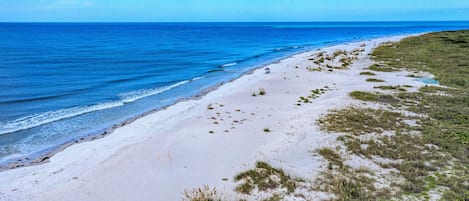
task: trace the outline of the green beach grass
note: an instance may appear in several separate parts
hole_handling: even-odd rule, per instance
[[[385,95],[394,102],[379,101],[382,94],[373,92],[364,92],[356,91],[351,93],[350,97],[363,101],[379,102],[388,109],[382,109],[358,108],[354,107],[333,111],[318,121],[322,129],[329,132],[336,132],[346,134],[337,138],[344,143],[348,151],[356,155],[370,159],[385,169],[392,168],[398,170],[396,177],[388,191],[377,190],[370,184],[373,177],[346,169],[324,172],[321,181],[330,184],[327,190],[336,194],[338,200],[357,200],[370,199],[374,200],[405,199],[428,200],[437,192],[442,200],[467,200],[469,196],[469,153],[469,31],[451,31],[445,32],[433,33],[415,37],[411,37],[395,43],[391,43],[378,47],[372,54],[372,58],[381,65],[375,65],[371,70],[386,72],[401,70],[409,70],[417,72],[429,72],[436,76],[442,86],[424,86],[417,92],[407,92],[399,86],[379,86],[375,89],[398,89],[391,95]],[[377,134],[371,139],[361,139],[360,135],[371,133]],[[384,159],[389,162],[374,160],[378,157]],[[385,131],[393,135],[381,135]],[[406,111],[406,114],[394,112],[395,111]],[[344,181],[338,183],[330,182],[335,180]],[[405,123],[404,119],[414,123]]]

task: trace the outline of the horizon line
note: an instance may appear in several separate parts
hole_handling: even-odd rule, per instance
[[[300,21],[302,20],[294,21],[0,21],[0,23],[342,23],[365,22],[469,22],[469,19],[465,20],[368,20],[346,21],[341,21],[337,20],[329,21]]]

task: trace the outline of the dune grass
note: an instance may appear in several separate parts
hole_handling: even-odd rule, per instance
[[[223,194],[218,190],[216,188],[212,188],[207,185],[205,185],[202,187],[184,191],[182,201],[223,201],[227,200],[223,198]]]
[[[361,72],[360,75],[374,76],[377,75],[375,73],[367,71],[363,71],[365,72]]]
[[[404,88],[406,87],[402,87],[399,85],[383,85],[379,86],[375,86],[374,88],[376,89],[389,90],[406,91],[408,90]]]
[[[386,103],[396,103],[397,101],[393,96],[379,93],[375,92],[368,92],[358,91],[354,91],[349,94],[352,98],[364,101],[370,101]]]
[[[259,161],[260,162],[256,162],[256,166],[254,169],[248,170],[239,174],[234,177],[234,182],[242,182],[236,188],[235,190],[240,193],[250,195],[255,188],[259,191],[265,191],[279,189],[286,189],[286,193],[293,193],[297,187],[297,183],[301,181],[301,179],[295,179],[286,174],[282,169],[272,167],[268,163]]]
[[[469,88],[469,57],[469,29],[462,31],[451,31],[427,34],[422,36],[408,38],[396,43],[392,43],[391,45],[378,47],[372,54],[373,58],[378,61],[385,63],[396,68],[404,67],[418,71],[425,71],[436,75],[436,79],[443,85],[460,88]]]
[[[328,160],[330,164],[329,165],[329,169],[333,169],[332,166],[333,165],[337,165],[335,166],[342,167],[343,165],[343,160],[341,156],[333,150],[329,148],[321,148],[323,149],[319,149],[317,152],[327,160]]]
[[[329,87],[327,86],[323,87],[325,88],[316,89],[309,91],[311,92],[310,95],[306,96],[307,97],[303,96],[299,97],[299,100],[297,100],[297,106],[301,106],[302,103],[306,104],[307,103],[312,103],[313,100],[319,98],[322,94],[326,93],[329,89]]]
[[[370,82],[386,82],[384,80],[373,78],[369,78],[365,81]]]
[[[383,64],[375,64],[371,65],[368,69],[373,71],[384,72],[391,72],[398,71],[397,69],[382,65]]]
[[[266,93],[265,89],[261,88],[259,90],[259,95],[262,96],[266,95]]]
[[[315,188],[315,190],[329,192],[327,193],[332,193],[336,196],[334,200],[376,200],[389,198],[391,194],[390,194],[388,189],[377,189],[374,185],[375,181],[376,180],[366,175],[370,173],[370,171],[362,169],[355,169],[347,165],[344,165],[344,160],[340,155],[330,148],[323,148],[316,151],[329,162],[328,169],[322,172],[315,181],[319,184]]]
[[[402,122],[403,117],[400,113],[388,111],[387,110],[366,108],[366,109],[354,107],[350,107],[344,109],[338,110],[334,110],[329,113],[319,120],[318,120],[323,130],[330,132],[349,133],[356,135],[371,133],[383,133],[384,131],[403,127],[404,125]]]
[[[391,184],[399,190],[382,194],[372,199],[388,199],[391,193],[393,198],[401,199],[414,197],[410,199],[426,200],[430,198],[429,192],[438,188],[443,200],[467,200],[469,196],[469,154],[469,103],[469,49],[469,31],[454,31],[428,34],[421,36],[408,38],[396,43],[389,43],[378,48],[372,53],[374,59],[385,67],[397,70],[404,68],[420,72],[429,72],[435,75],[444,87],[425,86],[417,92],[398,92],[392,97],[399,102],[390,108],[410,111],[416,115],[411,117],[405,117],[400,114],[389,111],[376,112],[375,109],[351,108],[333,111],[319,121],[322,129],[331,132],[338,132],[346,134],[339,138],[351,153],[373,160],[378,157],[387,159],[391,162],[374,161],[383,168],[393,168],[399,171],[397,175],[404,180],[396,179]],[[338,196],[338,200],[345,198],[349,200],[354,199],[346,196],[356,195],[364,199],[374,196],[370,191],[359,191],[359,193],[344,191],[344,185],[339,184],[329,186]],[[342,184],[356,180],[356,175],[348,174],[344,171],[334,173],[330,172],[324,175],[330,180],[337,178],[344,178]],[[384,130],[391,131],[394,135],[379,135],[372,139],[360,139],[357,135],[374,132],[378,133]],[[355,96],[362,100],[371,101],[377,101],[378,94],[356,93]],[[403,123],[403,118],[412,119],[416,124],[412,126]]]

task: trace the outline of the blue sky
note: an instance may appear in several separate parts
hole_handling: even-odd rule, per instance
[[[76,22],[114,22],[118,21],[133,22],[157,22],[180,21],[190,22],[197,21],[396,21],[409,20],[413,21],[424,20],[469,20],[469,0],[341,0],[0,0],[0,21],[6,22],[19,21]]]

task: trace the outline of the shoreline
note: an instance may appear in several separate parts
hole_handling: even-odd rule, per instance
[[[228,84],[246,75],[250,75],[256,71],[265,67],[279,62],[284,59],[292,57],[296,55],[302,54],[308,52],[315,51],[317,50],[305,50],[290,55],[278,58],[272,61],[265,64],[259,64],[236,77],[207,88],[207,89],[201,91],[194,95],[176,100],[175,102],[169,105],[163,107],[150,110],[141,114],[139,114],[129,118],[122,122],[114,124],[110,127],[106,127],[95,132],[90,133],[87,137],[83,137],[78,140],[71,140],[57,146],[46,149],[35,154],[37,157],[22,157],[12,158],[1,163],[0,164],[0,172],[7,171],[13,169],[31,166],[40,165],[48,162],[51,157],[73,145],[88,142],[106,137],[106,136],[110,135],[117,129],[132,123],[141,118],[154,113],[165,110],[181,102],[193,100],[198,100],[202,98],[207,94],[218,89],[220,87],[226,84]],[[54,150],[52,151],[45,151],[47,150]],[[322,48],[327,48],[327,46]]]
[[[281,57],[277,58],[272,61],[257,65],[236,77],[220,83],[203,90],[192,96],[181,98],[169,105],[159,108],[153,109],[143,113],[131,117],[123,121],[90,133],[86,137],[82,137],[79,139],[73,139],[59,145],[42,150],[32,155],[21,157],[12,158],[0,163],[0,172],[18,168],[40,165],[49,162],[49,159],[55,155],[71,146],[78,144],[100,139],[112,134],[117,129],[130,124],[143,117],[169,108],[181,102],[192,100],[197,100],[202,98],[207,94],[218,89],[222,86],[230,83],[244,76],[252,74],[256,71],[264,68],[267,66],[281,62],[282,60],[306,53],[320,51],[321,49],[328,48],[345,44],[358,43],[371,40],[377,40],[383,38],[389,38],[403,36],[409,36],[425,34],[428,32],[421,32],[423,33],[406,34],[385,36],[383,37],[374,37],[363,40],[353,40],[344,43],[338,42],[334,44],[334,42],[327,42],[323,44],[324,46],[302,51]]]
[[[28,166],[15,169],[4,169],[0,170],[0,178],[9,173],[20,175],[28,175],[40,169],[40,166],[50,166],[45,170],[40,170],[43,172],[53,173],[59,170],[61,171],[52,175],[56,175],[62,172],[66,171],[64,167],[80,172],[85,172],[78,165],[74,166],[70,164],[79,163],[85,163],[86,166],[91,167],[97,167],[101,164],[109,160],[113,157],[123,153],[128,149],[132,149],[133,144],[143,143],[153,138],[157,138],[162,136],[147,135],[139,136],[132,135],[124,136],[118,136],[117,131],[122,132],[121,130],[127,130],[127,133],[132,131],[136,125],[134,124],[141,123],[142,124],[151,122],[152,118],[153,117],[163,122],[171,121],[158,116],[163,116],[167,115],[171,117],[172,115],[183,114],[188,111],[198,116],[208,112],[203,110],[206,105],[200,105],[193,103],[199,101],[205,103],[227,95],[220,92],[221,87],[226,91],[229,89],[235,89],[237,84],[248,88],[247,81],[260,82],[272,77],[271,75],[266,75],[261,72],[264,67],[269,66],[273,66],[272,69],[274,70],[273,75],[277,76],[280,70],[286,71],[290,71],[287,60],[300,60],[304,62],[309,62],[303,58],[310,57],[306,54],[314,54],[325,49],[332,49],[343,46],[348,47],[362,43],[370,43],[372,45],[378,41],[395,40],[399,40],[406,37],[414,36],[424,34],[423,32],[418,34],[410,34],[372,39],[365,40],[358,42],[350,42],[342,44],[324,47],[320,48],[320,50],[312,50],[303,52],[279,59],[273,62],[248,71],[238,77],[210,88],[193,97],[180,99],[173,104],[162,108],[150,111],[132,118],[120,124],[113,126],[105,131],[95,139],[85,140],[80,142],[63,145],[63,148],[55,152],[39,163]],[[99,149],[101,147],[100,142],[109,146],[113,144],[117,146],[107,153],[99,153],[96,155],[102,155],[95,160],[88,163],[75,158],[72,156],[81,155],[77,151],[83,148]],[[174,128],[179,122],[185,122],[185,118],[174,120],[168,128],[166,128],[162,131],[158,131],[158,133],[163,133]],[[112,141],[107,139],[112,136],[120,140],[116,143],[108,142],[106,143],[102,141]],[[170,141],[162,144],[166,146],[170,146],[168,143],[175,139],[170,136],[164,136]],[[12,200],[16,199],[18,197],[14,197],[15,193],[9,193],[5,196],[11,196]],[[168,153],[168,155],[163,157],[170,161],[174,158]],[[60,183],[61,179],[56,178],[52,184]],[[134,140],[130,143],[121,141],[124,139],[129,139]],[[19,190],[18,188],[12,192],[20,191],[26,193],[27,186],[26,189]],[[4,188],[0,188],[0,196],[5,193]],[[52,192],[51,188],[54,185],[46,185],[49,189],[48,193]],[[225,107],[218,102],[217,109]],[[250,86],[254,88],[250,91],[255,91],[258,87]],[[209,135],[207,130],[207,133],[201,133],[198,135]],[[340,89],[334,89],[334,86],[331,86],[331,91]],[[244,163],[253,160],[251,159],[241,162]],[[73,178],[67,182],[80,179],[81,178],[73,179]],[[28,192],[28,196],[31,196],[32,192]],[[317,79],[318,78],[313,76],[312,80]],[[267,90],[268,97],[271,92]],[[219,135],[223,135],[218,132],[220,131],[215,131]],[[185,189],[177,189],[179,192]],[[208,98],[205,102],[199,100],[203,100]],[[198,136],[193,136],[191,137],[195,138]],[[83,152],[91,152],[89,150]],[[13,176],[9,176],[11,180]],[[58,167],[63,167],[55,170]],[[300,59],[303,55],[305,57]],[[145,145],[151,144],[150,142]],[[152,123],[158,123],[158,121]],[[46,176],[41,178],[47,178]],[[330,82],[327,86],[331,84]],[[142,137],[142,139],[137,138]]]

